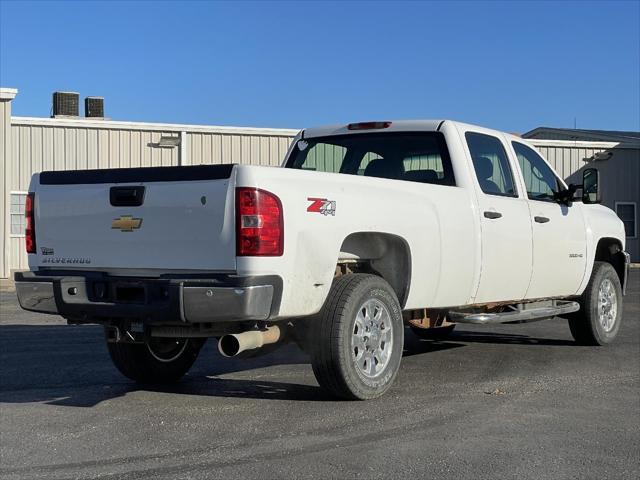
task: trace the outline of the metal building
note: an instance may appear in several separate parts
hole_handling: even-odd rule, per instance
[[[202,164],[235,163],[276,166],[280,164],[297,130],[204,126],[125,122],[78,118],[31,118],[11,116],[11,103],[18,91],[14,89],[0,88],[0,196],[1,200],[0,239],[2,254],[0,258],[0,278],[9,278],[12,271],[27,268],[24,240],[24,200],[31,175],[42,170],[54,170]],[[640,261],[640,248],[638,240],[637,212],[640,178],[640,133],[567,130],[538,128],[522,136],[528,138],[569,182],[580,183],[582,170],[586,165],[600,168],[604,204],[614,209],[625,222],[628,234],[628,248],[634,262]]]

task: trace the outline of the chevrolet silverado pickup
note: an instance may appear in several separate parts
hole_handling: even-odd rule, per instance
[[[459,323],[485,324],[517,323],[564,316],[577,344],[602,345],[613,341],[620,327],[628,265],[623,224],[611,210],[599,204],[598,171],[584,167],[582,185],[567,185],[540,154],[521,137],[449,120],[369,122],[305,129],[293,141],[281,168],[229,164],[171,167],[43,172],[33,176],[26,202],[26,242],[30,271],[15,273],[18,300],[24,309],[63,316],[69,324],[102,323],[110,355],[116,367],[131,380],[146,383],[173,382],[188,372],[207,337],[214,337],[223,356],[250,356],[269,351],[287,341],[295,341],[308,353],[319,384],[337,397],[366,400],[382,395],[392,384],[400,366],[405,330],[423,337],[445,336]]]

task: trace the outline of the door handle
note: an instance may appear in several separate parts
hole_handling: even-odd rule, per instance
[[[497,219],[502,217],[502,214],[498,212],[492,211],[485,211],[484,213],[484,217],[490,219]]]
[[[540,223],[546,223],[550,221],[550,219],[546,217],[542,216],[535,216],[534,218],[535,222]]]

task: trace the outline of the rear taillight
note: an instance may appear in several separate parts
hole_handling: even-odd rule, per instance
[[[25,205],[26,229],[25,228],[26,250],[29,255],[30,254],[36,253],[35,221],[35,193],[30,193],[26,196]]]
[[[279,256],[283,255],[284,235],[282,204],[277,196],[269,192],[254,188],[238,187],[236,191],[236,220],[237,256]]]

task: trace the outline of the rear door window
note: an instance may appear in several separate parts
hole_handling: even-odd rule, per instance
[[[472,159],[476,175],[480,186],[483,192],[490,195],[509,196],[516,197],[517,193],[515,189],[512,171],[508,159],[504,146],[499,138],[489,135],[473,132],[467,132],[465,135],[467,143]]]

